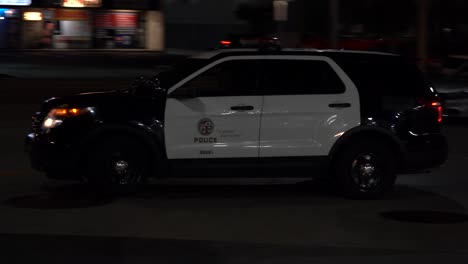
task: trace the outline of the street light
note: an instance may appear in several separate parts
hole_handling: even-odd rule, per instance
[[[288,21],[288,10],[289,4],[287,0],[274,0],[273,3],[273,12],[274,20],[280,22],[284,22]]]
[[[284,27],[286,22],[288,21],[289,5],[288,0],[274,0],[273,3],[273,17],[274,21],[276,21],[278,26],[277,30],[277,34],[280,36],[285,31]]]

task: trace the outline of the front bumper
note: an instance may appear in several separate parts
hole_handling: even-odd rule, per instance
[[[414,136],[410,141],[406,142],[405,146],[406,152],[406,164],[405,169],[409,171],[414,170],[422,170],[434,168],[441,166],[445,163],[448,157],[448,144],[446,139],[443,134],[431,134],[429,135],[424,135]]]
[[[52,141],[46,139],[35,133],[31,133],[27,135],[25,142],[25,150],[29,157],[32,168],[38,171],[45,172],[49,178],[56,179],[66,179],[75,180],[80,179],[76,164],[76,158],[71,148],[67,146],[59,146]]]

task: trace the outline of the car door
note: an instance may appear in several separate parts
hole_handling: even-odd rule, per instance
[[[347,75],[330,58],[319,56],[279,56],[275,59],[263,61],[265,70],[262,85],[265,94],[260,138],[260,157],[323,156],[327,156],[336,140],[347,131],[352,128],[360,125],[360,109],[358,91]]]
[[[254,60],[233,57],[225,58],[210,64],[170,89],[167,102],[165,116],[165,135],[167,155],[169,159],[196,159],[219,158],[258,158],[260,117],[262,105],[262,96],[258,94],[258,62]]]

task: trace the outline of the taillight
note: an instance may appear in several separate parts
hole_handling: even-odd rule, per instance
[[[229,46],[233,43],[231,41],[227,40],[221,40],[220,43],[221,45],[225,46]]]
[[[432,108],[436,109],[438,115],[437,116],[437,120],[440,124],[442,121],[443,113],[443,109],[442,105],[440,101],[436,102],[432,102],[431,105]]]
[[[443,109],[442,104],[439,98],[428,98],[430,99],[425,98],[423,99],[419,99],[418,102],[420,105],[436,110],[437,114],[437,120],[440,124],[442,122],[443,118]]]

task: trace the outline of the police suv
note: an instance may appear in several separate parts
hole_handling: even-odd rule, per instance
[[[398,173],[438,167],[445,162],[447,155],[447,141],[441,133],[442,107],[437,93],[415,66],[399,56],[382,53],[286,49],[232,49],[213,51],[193,57],[150,79],[142,79],[127,89],[50,99],[44,102],[40,111],[34,115],[31,133],[27,137],[27,147],[33,167],[56,179],[81,179],[95,186],[125,192],[134,191],[150,177],[307,177],[330,177],[343,194],[357,198],[375,198],[391,189]]]

